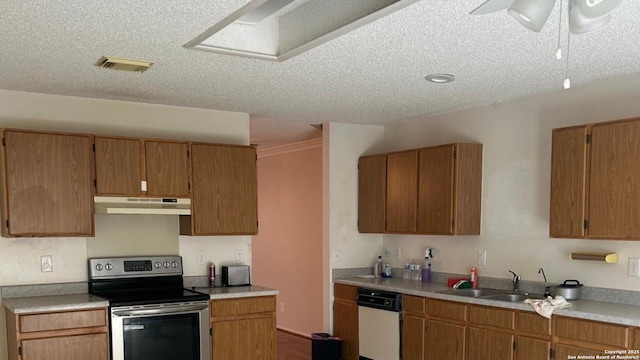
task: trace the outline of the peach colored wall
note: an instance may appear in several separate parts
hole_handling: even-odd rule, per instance
[[[325,328],[323,317],[323,308],[325,304],[323,290],[322,223],[322,150],[321,141],[314,140],[292,145],[258,152],[258,192],[259,234],[252,239],[252,283],[278,289],[280,293],[277,298],[277,324],[279,328],[303,335],[321,331]]]

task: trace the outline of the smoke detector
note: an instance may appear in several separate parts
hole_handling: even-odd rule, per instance
[[[112,56],[102,56],[94,65],[106,69],[120,70],[125,71],[142,73],[149,69],[154,63],[146,61],[131,59],[114,57]]]

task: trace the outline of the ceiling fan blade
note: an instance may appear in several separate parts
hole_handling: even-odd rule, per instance
[[[488,0],[469,13],[472,15],[482,15],[487,14],[498,11],[503,10],[509,7],[513,4],[515,0]]]

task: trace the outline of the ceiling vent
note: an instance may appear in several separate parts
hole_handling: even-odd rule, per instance
[[[204,32],[183,47],[199,50],[266,60],[283,61],[331,40],[412,4],[420,0],[253,0]]]
[[[130,59],[107,56],[102,56],[95,64],[95,65],[102,68],[125,71],[142,73],[149,69],[153,64],[152,62]]]

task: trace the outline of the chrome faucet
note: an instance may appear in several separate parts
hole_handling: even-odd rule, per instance
[[[519,286],[521,278],[522,277],[509,269],[508,271],[513,274],[513,291],[515,292],[519,292]]]
[[[538,272],[540,275],[541,273],[544,279],[544,287],[545,285],[544,292],[544,296],[545,298],[549,296],[551,296],[550,289],[550,288],[548,285],[547,279],[545,274],[543,268],[540,268]]]

